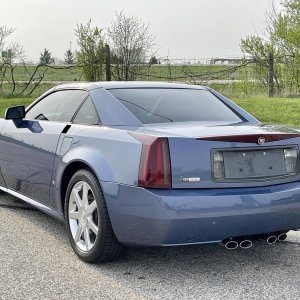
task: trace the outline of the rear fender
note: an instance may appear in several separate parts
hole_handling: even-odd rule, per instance
[[[50,191],[50,198],[52,206],[56,208],[59,211],[63,212],[63,207],[64,199],[61,199],[62,180],[64,173],[69,166],[74,163],[81,163],[85,165],[92,170],[100,182],[100,178],[103,178],[107,181],[114,181],[115,177],[112,170],[103,154],[95,149],[91,148],[82,147],[78,147],[72,149],[66,154],[62,157],[57,157],[54,164],[55,175],[53,179],[52,184]]]
[[[50,197],[52,206],[58,210],[63,211],[62,203],[64,199],[61,199],[61,184],[63,175],[67,167],[71,164],[75,162],[84,164],[92,170],[100,182],[108,182],[119,183],[127,185],[137,185],[141,149],[142,145],[131,137],[127,141],[122,141],[99,139],[89,139],[84,141],[85,138],[81,137],[81,142],[76,143],[76,140],[68,151],[62,156],[60,155],[56,156],[53,171],[52,185],[50,191]]]
[[[108,158],[102,153],[98,150],[93,148],[89,148],[81,146],[71,149],[68,153],[64,155],[61,161],[61,165],[63,170],[69,165],[74,162],[81,162],[87,165],[94,172],[100,182],[100,178],[105,181],[110,181],[115,182],[116,178],[116,175],[110,166],[108,162]],[[57,172],[57,177],[59,176],[59,172]],[[57,178],[55,179],[59,180],[62,178]]]

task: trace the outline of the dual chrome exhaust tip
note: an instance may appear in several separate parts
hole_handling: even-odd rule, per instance
[[[222,242],[226,249],[230,250],[234,250],[238,248],[239,247],[243,249],[248,249],[252,247],[253,246],[253,242],[249,239],[243,238],[230,238],[223,241]],[[253,239],[257,239],[258,238],[266,241],[270,245],[275,243],[278,241],[282,242],[282,241],[286,240],[287,236],[288,235],[284,232],[275,232],[273,233],[265,234],[257,236],[254,236]]]
[[[224,241],[223,242],[223,243],[226,249],[230,250],[234,250],[238,248],[239,247],[245,249],[251,248],[253,244],[251,240],[246,239],[238,240],[229,239]]]
[[[264,240],[269,244],[273,244],[278,241],[281,242],[287,239],[287,234],[283,232],[274,232],[269,234],[261,235],[260,238]]]
[[[271,245],[272,244],[276,243],[278,239],[276,235],[272,235],[266,234],[267,235],[262,235],[261,234],[260,239],[264,240],[269,244]]]
[[[285,233],[281,233],[277,236],[277,240],[280,241],[285,241],[287,237],[287,234]]]

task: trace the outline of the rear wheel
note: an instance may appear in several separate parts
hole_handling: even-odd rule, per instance
[[[83,169],[76,172],[70,180],[67,190],[65,202],[65,216],[70,243],[73,249],[80,259],[87,262],[103,262],[116,259],[121,254],[122,246],[118,241],[114,234],[110,221],[102,191],[99,183],[93,172]]]

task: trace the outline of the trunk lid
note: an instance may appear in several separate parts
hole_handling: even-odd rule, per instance
[[[239,123],[233,124],[221,122],[220,123],[212,122],[184,122],[180,123],[173,123],[159,124],[147,125],[140,129],[139,132],[151,133],[158,134],[163,134],[166,136],[177,136],[195,138],[204,139],[210,138],[214,138],[215,141],[217,137],[243,136],[260,135],[270,135],[274,134],[279,135],[295,134],[300,136],[299,130],[291,128],[276,125],[256,124],[251,124]]]
[[[162,124],[148,125],[137,132],[163,137],[164,136],[168,137],[171,163],[172,183],[172,188],[218,188],[264,186],[279,184],[300,180],[298,168],[300,133],[295,129],[278,126],[263,125],[257,124],[255,125],[214,123],[214,124],[195,122],[168,124]],[[215,152],[219,152],[223,155],[226,178],[223,180],[219,180],[214,177],[213,167],[214,169],[213,157]],[[297,152],[297,170],[291,173],[285,174],[285,149],[294,149],[292,153]]]

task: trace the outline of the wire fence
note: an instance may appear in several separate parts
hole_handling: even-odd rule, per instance
[[[167,58],[159,61],[161,63],[152,65],[148,64],[143,64],[136,66],[130,70],[132,79],[139,81],[156,81],[177,82],[209,86],[230,97],[239,97],[265,95],[269,93],[271,79],[274,89],[274,82],[278,83],[278,74],[283,70],[282,63],[276,64],[276,59],[273,58],[273,65],[271,59],[263,62],[265,65],[259,64],[254,60],[242,58],[218,58],[196,59],[176,59],[172,60]],[[7,63],[0,66],[0,95],[31,96],[37,96],[53,86],[64,83],[82,81],[86,80],[84,75],[83,66],[75,65],[33,65],[19,64],[13,65]],[[118,73],[120,66],[112,64],[110,66],[110,80],[118,80]],[[287,92],[291,94],[296,94],[299,92],[296,84]],[[100,79],[105,81],[105,66],[100,65],[104,77]],[[274,75],[269,73],[272,66]],[[278,91],[281,89],[278,84]],[[283,92],[287,93],[286,88]]]

